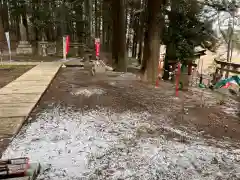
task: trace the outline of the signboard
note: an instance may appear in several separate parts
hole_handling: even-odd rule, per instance
[[[57,53],[56,48],[56,42],[49,42],[47,48],[47,54],[49,55],[53,55]]]

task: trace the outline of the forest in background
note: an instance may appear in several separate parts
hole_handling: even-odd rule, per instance
[[[141,67],[141,72],[146,80],[150,82],[154,82],[157,75],[157,70],[160,53],[160,45],[166,45],[166,53],[164,61],[164,77],[167,79],[169,75],[169,61],[184,61],[188,59],[194,60],[195,47],[199,46],[214,51],[219,44],[220,41],[212,27],[221,12],[228,12],[231,17],[235,18],[239,3],[234,0],[208,0],[204,1],[198,0],[160,0],[156,1],[150,0],[0,0],[0,41],[6,41],[4,32],[10,32],[11,40],[16,42],[21,41],[19,25],[22,22],[26,29],[27,33],[27,39],[32,43],[43,40],[48,41],[55,41],[61,44],[63,35],[70,35],[71,42],[81,42],[93,49],[95,38],[101,38],[101,51],[110,53],[114,61],[114,65],[118,71],[127,71],[128,56],[137,59]],[[236,38],[233,31],[234,21],[230,21],[228,30],[220,30],[223,41],[227,44],[230,50],[234,43],[238,48],[237,43],[231,40]]]

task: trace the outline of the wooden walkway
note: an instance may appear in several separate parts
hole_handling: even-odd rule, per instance
[[[0,90],[0,138],[5,136],[9,137],[13,137],[19,130],[22,126],[24,122],[27,118],[42,96],[48,87],[60,68],[62,64],[61,62],[48,62],[46,63],[41,63],[30,70],[12,82],[1,89]]]
[[[28,66],[26,65],[33,66],[38,65],[42,63],[45,63],[43,62],[23,62],[9,61],[2,61],[4,62],[0,62],[0,67],[1,65],[6,66],[22,66],[20,65]]]

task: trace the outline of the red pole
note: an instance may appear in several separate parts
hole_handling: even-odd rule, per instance
[[[178,63],[178,71],[176,75],[176,94],[177,98],[179,94],[179,86],[180,72],[181,70],[180,63]]]
[[[99,58],[100,54],[100,40],[101,39],[97,38],[95,40],[95,48],[96,54],[96,58]]]
[[[66,37],[66,54],[70,53],[69,52],[70,42],[70,38],[68,34]]]

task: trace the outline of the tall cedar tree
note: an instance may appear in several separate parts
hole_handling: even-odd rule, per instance
[[[165,5],[165,1],[164,0],[160,0],[156,1],[148,0],[147,4],[146,21],[146,29],[144,39],[144,52],[142,65],[141,72],[143,75],[143,79],[149,81],[147,82],[153,83],[156,81],[157,75],[157,70],[159,57],[161,38],[164,26],[163,9]]]

